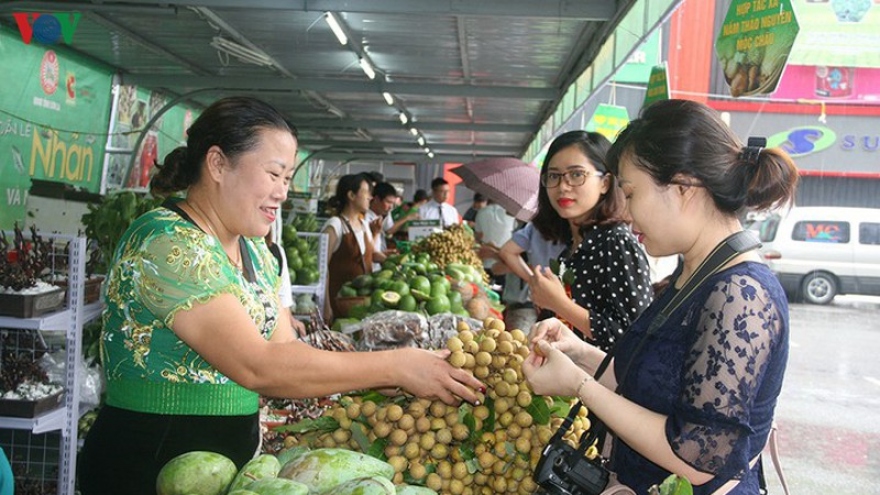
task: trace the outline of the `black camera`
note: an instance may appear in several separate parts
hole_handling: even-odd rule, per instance
[[[598,495],[606,488],[610,476],[609,472],[602,464],[600,459],[592,460],[585,457],[586,450],[597,438],[597,433],[593,432],[580,440],[579,448],[575,449],[566,443],[562,438],[580,408],[579,402],[572,410],[545,448],[535,470],[534,477],[535,482],[547,493],[553,495]]]

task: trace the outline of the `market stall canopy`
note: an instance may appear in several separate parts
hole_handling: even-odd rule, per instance
[[[537,212],[540,174],[537,168],[518,159],[509,157],[491,158],[465,164],[451,170],[461,178],[465,186],[474,191],[482,194],[492,201],[500,205],[511,215],[524,222],[528,222]]]
[[[78,23],[66,32],[71,50],[119,72],[122,83],[167,91],[171,97],[182,96],[201,105],[229,94],[255,94],[281,109],[300,129],[301,146],[324,159],[396,162],[467,162],[494,156],[522,156],[544,122],[560,104],[565,91],[596,59],[601,45],[637,0],[494,0],[439,2],[435,0],[376,0],[357,2],[334,0],[258,0],[252,1],[214,0],[16,1],[0,4],[0,23],[17,34],[20,28],[12,13],[81,13]],[[65,40],[58,37],[58,50],[64,50]],[[25,25],[33,27],[34,17],[28,17]]]

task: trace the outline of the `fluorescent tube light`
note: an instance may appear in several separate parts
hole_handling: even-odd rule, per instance
[[[358,60],[362,69],[369,79],[374,79],[376,75],[374,69],[366,58],[362,57]]]
[[[263,66],[274,66],[274,61],[267,55],[260,51],[249,48],[245,46],[219,36],[215,36],[211,41],[210,45],[219,51],[232,56],[243,62]]]
[[[388,105],[391,106],[394,104],[394,99],[392,95],[388,92],[383,92],[382,95]]]
[[[406,114],[406,113],[401,111],[399,114],[399,118],[400,122],[404,125],[408,123],[409,120],[407,115]]]
[[[329,26],[341,45],[347,45],[348,39],[342,28],[332,12],[327,12],[325,19]]]

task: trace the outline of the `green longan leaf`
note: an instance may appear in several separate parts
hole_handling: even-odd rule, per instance
[[[358,423],[352,423],[351,428],[352,437],[357,443],[362,452],[367,453],[371,449],[371,444],[364,430],[362,425]]]
[[[387,438],[378,438],[370,445],[368,450],[365,451],[366,454],[380,460],[387,461],[387,459],[384,452],[387,445]],[[358,429],[363,434],[362,430]]]
[[[292,433],[301,433],[313,431],[330,432],[334,431],[339,428],[339,422],[334,418],[329,416],[325,416],[314,419],[304,419],[294,424],[280,426],[273,428],[274,431]]]
[[[535,424],[544,425],[550,424],[551,412],[549,407],[542,396],[536,396],[538,395],[532,397],[532,402],[526,407],[526,411],[530,414]]]

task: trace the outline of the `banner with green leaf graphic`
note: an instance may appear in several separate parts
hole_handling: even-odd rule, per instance
[[[733,97],[770,94],[776,89],[799,30],[798,23],[789,0],[734,0],[730,5],[716,43],[716,54]]]
[[[603,135],[613,142],[616,138],[618,133],[629,123],[629,119],[628,112],[626,107],[604,104],[600,104],[586,126],[586,130],[590,132],[597,132]]]
[[[2,206],[0,210],[0,228],[9,229],[14,221],[24,219],[28,193],[32,178],[64,183],[92,192],[98,192],[100,188],[107,124],[109,120],[111,73],[97,69],[60,48],[33,43],[26,46],[18,33],[0,28],[0,72],[3,76],[3,89],[0,93],[0,191]]]

